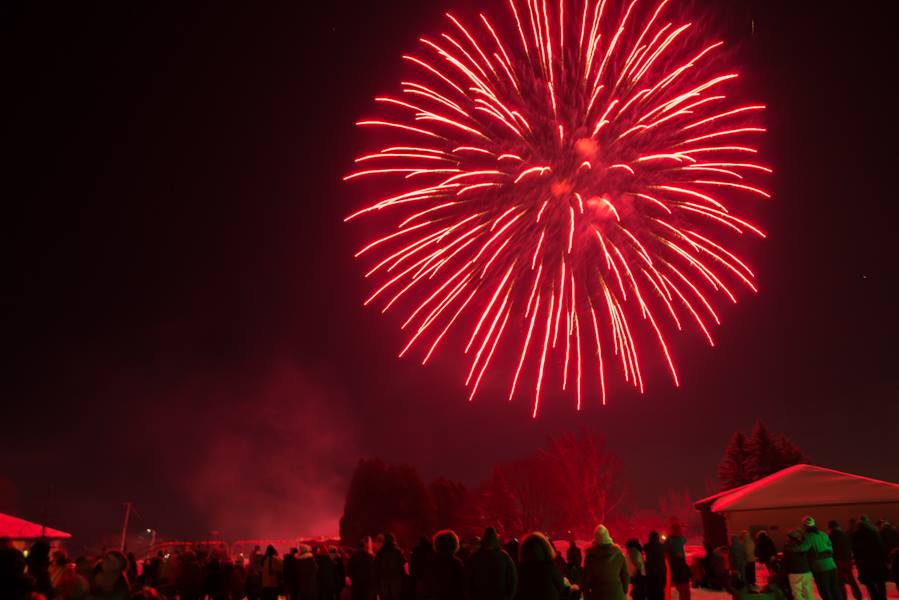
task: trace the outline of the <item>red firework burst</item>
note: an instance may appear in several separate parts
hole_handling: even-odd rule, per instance
[[[678,24],[663,18],[668,0],[650,7],[599,0],[576,1],[510,0],[508,38],[482,14],[476,27],[468,27],[448,13],[452,30],[432,39],[422,38],[424,54],[403,56],[416,69],[416,78],[402,83],[402,96],[376,98],[389,114],[357,123],[390,131],[393,145],[356,159],[361,168],[344,179],[389,176],[402,185],[391,195],[351,215],[347,220],[376,211],[393,211],[398,227],[360,250],[357,256],[382,253],[366,275],[384,281],[364,303],[382,300],[384,312],[401,300],[411,303],[403,328],[411,332],[401,357],[419,344],[425,364],[452,327],[470,326],[465,352],[472,357],[466,380],[473,398],[504,336],[516,353],[517,367],[511,378],[510,400],[518,390],[523,366],[530,360],[537,365],[533,413],[537,415],[548,360],[561,364],[561,389],[574,388],[579,410],[582,404],[582,374],[588,366],[597,373],[603,404],[606,400],[604,358],[619,362],[624,379],[641,391],[645,388],[631,323],[641,319],[657,342],[677,386],[678,376],[662,330],[692,321],[713,345],[709,324],[720,322],[711,302],[716,294],[737,302],[730,286],[735,282],[755,291],[752,270],[729,249],[721,237],[748,232],[765,237],[757,227],[733,214],[727,202],[737,195],[771,196],[751,180],[772,170],[753,161],[761,105],[735,105],[724,92],[739,75],[716,66],[722,42],[707,42],[691,23]]]

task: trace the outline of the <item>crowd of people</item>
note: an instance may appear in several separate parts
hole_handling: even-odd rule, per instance
[[[856,520],[851,520],[846,531],[837,521],[830,521],[826,532],[820,529],[812,516],[805,517],[799,527],[788,532],[783,548],[780,553],[767,531],[758,531],[754,539],[745,531],[734,537],[728,550],[728,571],[723,569],[720,555],[707,547],[706,559],[711,587],[724,587],[736,597],[758,591],[756,572],[758,564],[767,570],[767,582],[762,591],[770,593],[777,599],[814,600],[813,586],[822,600],[848,600],[846,588],[850,588],[853,600],[863,600],[859,581],[866,587],[871,600],[887,600],[887,582],[892,580],[899,589],[899,531],[887,521],[876,525],[865,515]]]
[[[855,600],[863,600],[853,565],[872,600],[886,600],[886,583],[891,578],[899,584],[899,532],[886,522],[876,526],[863,516],[845,531],[831,521],[828,534],[817,527],[813,517],[806,517],[800,527],[790,532],[781,552],[766,531],[735,535],[729,547],[707,548],[705,556],[689,556],[681,527],[674,521],[666,536],[652,531],[645,542],[633,538],[617,546],[605,525],[596,527],[591,545],[583,550],[571,539],[565,552],[559,552],[547,536],[538,532],[502,543],[495,529],[489,526],[481,537],[462,542],[453,530],[438,531],[431,539],[423,538],[406,554],[391,534],[362,539],[354,549],[325,545],[299,545],[282,556],[273,546],[255,548],[248,557],[229,555],[226,549],[158,553],[139,563],[134,555],[110,550],[94,560],[82,557],[72,562],[61,550],[52,552],[47,542],[35,542],[26,555],[0,539],[0,598],[12,600],[140,600],[156,598],[186,600],[540,600],[628,600],[664,600],[670,587],[681,600],[690,600],[694,585],[726,591],[736,600],[746,600],[749,594],[763,593],[776,600],[814,600],[813,583],[822,600],[848,600],[847,585]],[[759,586],[757,567],[766,569],[766,583]]]

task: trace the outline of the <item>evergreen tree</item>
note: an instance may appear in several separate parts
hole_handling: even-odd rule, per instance
[[[724,456],[718,466],[718,477],[722,490],[730,489],[744,485],[751,481],[747,474],[748,451],[746,438],[743,433],[738,431],[732,437],[725,451]]]
[[[783,434],[777,437],[776,444],[780,455],[781,469],[798,464],[806,464],[811,462],[809,458],[802,452],[803,451]]]
[[[757,421],[747,444],[748,458],[745,468],[749,481],[755,481],[779,471],[783,468],[780,452],[774,438],[762,421]]]
[[[752,482],[794,465],[810,462],[801,449],[784,435],[772,435],[763,422],[758,421],[748,439],[741,431],[734,434],[718,467],[718,477],[722,490],[732,489]]]

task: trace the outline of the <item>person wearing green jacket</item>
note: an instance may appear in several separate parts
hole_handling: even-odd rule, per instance
[[[843,600],[838,583],[837,566],[833,556],[832,542],[827,534],[817,528],[814,518],[806,515],[802,522],[805,534],[801,547],[811,551],[810,565],[815,583],[822,600]]]
[[[614,544],[607,529],[604,525],[600,525],[595,529],[593,545],[586,551],[584,563],[584,590],[586,600],[626,600],[629,581],[627,562],[620,548]]]

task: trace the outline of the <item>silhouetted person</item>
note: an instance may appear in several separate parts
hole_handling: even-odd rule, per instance
[[[586,551],[584,562],[584,593],[586,600],[626,600],[629,583],[629,576],[626,558],[618,546],[614,544],[608,531],[604,525],[600,525],[595,529],[593,544]]]
[[[374,557],[370,550],[371,540],[366,537],[361,540],[357,548],[351,556],[348,562],[347,569],[347,573],[351,583],[352,600],[370,600],[374,594]]]
[[[133,582],[137,579],[138,573],[138,568],[137,561],[136,557],[134,553],[129,551],[126,555],[128,563],[128,567],[126,572],[129,582]]]
[[[464,567],[462,562],[456,555],[459,548],[459,538],[452,530],[444,530],[435,534],[433,543],[435,553],[427,577],[426,593],[428,598],[435,600],[457,600],[464,597]]]
[[[488,527],[485,531],[480,546],[469,558],[465,565],[467,591],[469,600],[510,600],[514,598],[518,582],[517,568],[509,554],[500,547],[500,543],[496,530],[492,527]]]
[[[279,557],[276,549],[270,544],[266,549],[261,565],[262,600],[276,600],[282,589],[283,581],[283,563]]]
[[[264,558],[259,545],[256,545],[250,555],[248,561],[246,583],[246,590],[247,600],[259,600],[262,594],[261,565],[263,558]]]
[[[645,554],[646,576],[646,590],[647,600],[664,600],[667,575],[667,571],[665,547],[662,543],[658,532],[652,531],[644,548]]]
[[[666,553],[671,571],[671,584],[677,589],[679,600],[691,600],[691,571],[687,562],[685,549],[686,541],[679,523],[672,522],[669,535],[665,542]],[[754,561],[753,563],[753,582],[754,586]]]
[[[25,573],[25,557],[20,551],[5,543],[0,549],[0,598],[15,600],[27,600],[35,590],[35,584],[34,579]]]
[[[242,558],[237,560],[231,569],[228,577],[230,594],[233,600],[241,599],[246,596],[246,586],[247,572]]]
[[[424,598],[427,584],[434,557],[434,549],[431,541],[427,538],[422,537],[417,545],[411,552],[409,563],[409,573],[415,592],[416,598]]]
[[[566,598],[571,589],[556,566],[555,559],[555,551],[547,538],[538,532],[533,532],[524,538],[520,545],[519,558],[519,580],[517,600],[558,600]]]
[[[646,568],[643,556],[643,549],[638,539],[632,538],[627,541],[625,552],[628,564],[628,572],[631,584],[631,596],[633,600],[646,600]]]
[[[777,554],[777,549],[775,543],[765,530],[761,530],[756,535],[756,540],[755,551],[757,560],[766,566],[767,570],[770,562]]]
[[[885,547],[879,532],[865,515],[859,518],[858,528],[852,536],[852,547],[859,575],[859,579],[867,588],[872,600],[886,600],[887,556]]]
[[[210,600],[228,600],[230,592],[224,566],[217,555],[214,554],[210,559],[205,568],[205,592]]]
[[[51,600],[55,595],[49,572],[50,562],[50,547],[48,543],[44,541],[36,541],[28,551],[26,559],[26,564],[28,575],[34,579],[36,592],[43,595],[47,600]]]
[[[401,550],[397,547],[394,535],[389,533],[384,535],[384,541],[377,553],[374,560],[375,585],[380,600],[401,600],[401,596],[405,574],[404,568],[405,560]]]
[[[746,530],[740,531],[740,540],[744,547],[746,560],[745,569],[744,567],[745,575],[744,580],[747,584],[746,591],[750,593],[756,590],[756,550],[755,543],[751,534]]]
[[[847,533],[841,529],[837,521],[831,520],[828,525],[830,530],[829,535],[832,544],[834,561],[836,562],[838,574],[838,585],[840,586],[841,598],[846,600],[846,592],[845,587],[847,584],[850,586],[854,600],[862,600],[862,594],[853,572],[853,559],[851,539]]]
[[[161,551],[157,551],[156,555],[150,559],[145,561],[143,570],[144,584],[154,589],[160,586],[160,573],[161,567],[164,561],[164,553]]]
[[[318,550],[314,558],[317,568],[317,572],[318,594],[319,600],[335,600],[336,588],[336,567],[328,551],[326,546],[322,544],[318,548]]]
[[[567,576],[570,582],[580,588],[583,583],[583,556],[581,550],[577,545],[575,539],[569,540],[569,546],[566,552]]]
[[[560,552],[555,552],[555,557],[554,560],[556,567],[563,576],[563,577],[567,577],[568,569],[568,565],[564,556]],[[552,539],[547,536],[547,538],[554,551],[555,551],[555,545]]]
[[[343,590],[346,586],[346,572],[343,557],[335,546],[329,546],[329,553],[334,564],[335,568],[334,574],[335,584],[335,598],[340,598]]]
[[[729,562],[732,573],[736,573],[745,584],[746,564],[747,563],[745,546],[737,535],[732,535],[731,542],[728,551]]]
[[[290,548],[288,553],[284,556],[283,563],[283,589],[289,600],[294,600],[298,597],[299,591],[299,580],[297,560],[298,548]]]
[[[297,595],[297,600],[318,600],[319,596],[319,585],[320,585],[317,562],[312,553],[311,548],[307,545],[301,544],[298,549],[297,562],[297,576],[298,580]]]

